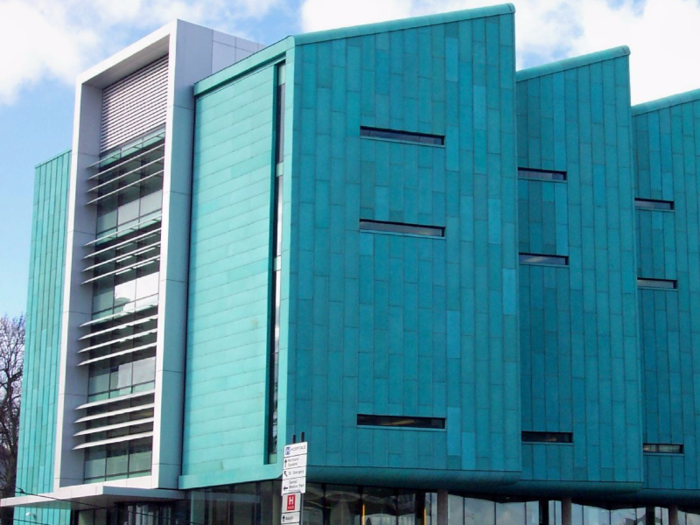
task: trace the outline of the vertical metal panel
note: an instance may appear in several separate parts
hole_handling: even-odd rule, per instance
[[[166,55],[113,84],[103,90],[100,148],[102,152],[121,144],[164,123],[166,116],[168,65],[168,56]]]

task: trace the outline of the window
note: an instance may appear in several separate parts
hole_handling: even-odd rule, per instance
[[[401,428],[443,429],[445,428],[445,418],[416,417],[406,416],[391,416],[369,415],[358,414],[357,419],[358,426],[375,426]]]
[[[410,224],[394,222],[360,219],[359,227],[361,231],[368,231],[390,233],[404,234],[433,237],[444,237],[445,228],[436,226]]]
[[[678,454],[683,454],[683,444],[673,444],[651,443],[643,443],[643,452],[646,453]]]
[[[544,170],[525,168],[518,168],[518,178],[546,181],[567,181],[567,173],[562,171]]]
[[[650,199],[646,199],[637,198],[635,201],[635,206],[640,209],[662,211],[674,211],[674,202],[672,201]]]
[[[284,168],[283,163],[284,152],[285,102],[285,83],[286,67],[283,63],[277,67],[277,90],[275,103],[276,119],[275,150],[276,169],[273,175],[273,213],[271,217],[271,227],[273,234],[270,253],[271,268],[270,309],[269,313],[270,321],[270,329],[268,342],[269,364],[269,371],[267,419],[267,445],[268,461],[273,464],[276,460],[278,436],[278,406],[279,372],[280,319],[281,299],[281,290],[283,211]]]
[[[101,481],[146,475],[151,471],[151,449],[150,442],[143,440],[137,440],[130,442],[118,443],[87,449],[85,455],[84,476],[85,482]]]
[[[519,262],[524,264],[541,265],[549,265],[568,266],[568,256],[549,255],[543,254],[519,253]]]
[[[637,281],[638,286],[644,288],[664,289],[666,290],[677,289],[677,281],[669,279],[638,278]]]
[[[88,384],[88,401],[93,402],[154,389],[155,381],[155,358],[152,350],[135,353],[133,357],[132,355],[116,357],[112,359],[99,362],[91,366]],[[155,343],[155,335],[149,337],[149,341]],[[143,340],[133,344],[139,345]]]
[[[441,135],[426,134],[413,132],[375,128],[362,126],[360,129],[360,136],[370,138],[407,142],[426,145],[444,145],[445,141],[445,137]]]
[[[573,443],[573,434],[569,432],[548,432],[522,431],[522,442],[535,443]]]

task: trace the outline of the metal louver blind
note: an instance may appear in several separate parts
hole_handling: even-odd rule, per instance
[[[168,56],[166,55],[111,85],[103,89],[100,152],[108,150],[144,133],[164,123],[166,116],[168,69]]]

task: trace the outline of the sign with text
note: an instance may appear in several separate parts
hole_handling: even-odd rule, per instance
[[[294,478],[306,478],[306,466],[301,467],[286,469],[283,470],[283,480],[286,480]]]
[[[283,480],[282,485],[282,495],[293,493],[295,492],[302,493],[302,494],[306,492],[306,478],[295,478],[293,479]]]
[[[283,467],[285,470],[290,469],[301,467],[306,467],[308,455],[304,454],[302,455],[289,457],[285,457],[283,461]]]
[[[296,443],[285,445],[284,450],[284,456],[285,458],[302,455],[306,455],[308,451],[308,442],[302,442],[300,443]]]
[[[294,512],[292,513],[288,513],[282,514],[281,519],[281,523],[284,524],[290,524],[299,523],[301,514],[300,512]]]
[[[299,512],[301,508],[301,497],[302,497],[300,493],[291,493],[283,496],[282,513]]]
[[[281,487],[282,500],[281,513],[281,525],[295,525],[300,524],[303,504],[303,495],[306,491],[306,482],[308,445],[306,442],[288,444],[284,446],[283,461],[283,473]]]

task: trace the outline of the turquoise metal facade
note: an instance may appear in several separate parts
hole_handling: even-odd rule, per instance
[[[273,152],[273,117],[275,85],[275,66],[269,65],[253,72],[200,99],[197,106],[190,260],[190,272],[183,470],[184,478],[200,475],[202,480],[222,472],[240,469],[251,474],[266,463],[265,443],[266,395],[268,384],[269,287],[271,223],[271,194],[274,177]]]
[[[67,152],[35,167],[33,213],[28,300],[26,319],[26,342],[20,423],[20,442],[17,477],[17,491],[31,494],[51,491],[53,487],[53,474],[57,409],[57,390],[60,362],[61,319],[65,260],[66,225],[71,154]],[[68,512],[54,507],[50,509],[42,507],[18,509],[16,518],[24,520],[27,513],[33,514],[36,521],[54,523],[68,519]]]
[[[367,477],[388,485],[405,485],[418,468],[431,483],[455,486],[516,481],[520,466],[517,328],[517,275],[514,40],[512,7],[505,6],[421,20],[298,37],[296,53],[291,252],[288,434],[304,431],[312,446],[310,476],[337,482],[356,482]],[[358,427],[358,414],[446,418],[446,431]],[[360,219],[445,226],[444,239],[359,231]],[[444,147],[378,140],[360,136],[360,126],[444,135]]]
[[[669,497],[697,498],[700,490],[698,413],[700,409],[699,357],[696,349],[700,328],[698,313],[700,306],[700,187],[698,183],[698,158],[700,154],[700,91],[695,91],[634,107],[635,153],[635,197],[673,202],[673,211],[637,209],[638,277],[677,280],[677,288],[666,290],[639,288],[639,313],[644,411],[644,442],[683,444],[684,454],[646,454],[644,463],[645,479],[644,494],[662,494]]]
[[[199,84],[190,292],[187,416],[200,423],[186,430],[184,486],[210,484],[211,475],[226,483],[255,479],[255,472],[280,475],[280,463],[265,468],[261,449],[264,438],[265,334],[269,334],[265,272],[269,272],[270,191],[272,180],[272,71],[275,63],[286,62],[288,92],[286,116],[284,172],[292,175],[284,190],[280,388],[280,437],[287,440],[303,432],[314,445],[310,460],[315,477],[342,482],[370,476],[387,484],[405,484],[404,476],[419,468],[434,482],[445,484],[494,484],[517,481],[520,469],[519,357],[518,353],[514,35],[512,6],[293,37]],[[359,413],[447,418],[447,431],[357,427]],[[445,226],[445,238],[435,239],[359,232],[360,219]],[[361,125],[445,136],[445,146],[435,147],[360,137]],[[239,273],[258,270],[259,285],[246,275],[245,294],[226,272],[231,264],[240,264]],[[244,355],[250,365],[225,369],[226,356]],[[209,427],[226,428],[227,445],[219,449]],[[261,257],[253,264],[221,258],[239,253]],[[240,351],[216,354],[216,343],[227,345],[240,340]],[[254,115],[260,129],[236,121],[235,113]],[[256,204],[256,218],[231,219]],[[224,243],[213,235],[241,228],[242,238],[230,233]],[[226,401],[235,390],[245,389],[247,400]],[[205,218],[217,201],[232,206]],[[223,337],[237,325],[243,332],[230,340]],[[199,447],[212,448],[213,458],[193,452]],[[235,158],[242,149],[255,169]],[[227,313],[229,307],[242,312],[240,321]],[[224,374],[226,388],[217,387],[218,373]],[[214,317],[234,321],[223,329]],[[238,419],[226,421],[228,410],[237,411]],[[217,342],[202,339],[207,328]],[[217,395],[195,398],[209,388]]]
[[[628,56],[630,50],[620,48],[518,72],[518,166],[524,168],[566,172],[566,181],[535,180],[524,178],[519,179],[519,252],[568,256],[567,266],[520,264],[520,351],[522,366],[523,431],[573,433],[573,444],[523,444],[523,480],[532,480],[534,486],[562,486],[579,491],[627,491],[642,488],[642,446],[640,368],[636,309],[637,299],[635,262],[633,181]]]
[[[338,486],[385,487],[529,499],[528,509],[544,520],[562,499],[620,510],[620,519],[646,519],[632,508],[659,505],[700,506],[700,374],[693,346],[700,342],[700,162],[700,91],[631,108],[628,49],[621,47],[515,73],[514,10],[508,5],[289,37],[197,83],[189,269],[186,371],[181,490],[200,490],[229,485],[267,499],[278,487],[272,482],[282,475],[281,445],[303,434],[310,444],[308,476],[321,500]],[[43,365],[57,375],[57,361],[38,359],[37,352],[58,348],[63,247],[68,153],[38,168],[28,332],[28,370],[22,428],[39,425],[41,433],[23,433],[20,479],[31,492],[50,492],[55,411]],[[409,428],[361,424],[361,415],[437,419],[445,428]],[[443,234],[430,236],[362,230],[361,221],[437,228]],[[433,144],[363,135],[363,128],[440,138]],[[557,265],[519,260],[521,253],[558,258]],[[196,508],[197,523],[216,523],[203,504]],[[426,496],[421,512],[437,514],[437,497]],[[675,454],[653,450],[657,446],[677,446]],[[27,423],[28,411],[44,423]]]

